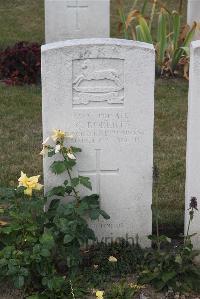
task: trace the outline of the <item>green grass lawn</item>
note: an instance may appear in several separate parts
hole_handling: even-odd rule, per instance
[[[185,161],[186,131],[187,97],[188,83],[183,80],[157,80],[156,84],[155,99],[155,134],[154,157],[155,163],[159,170],[160,176],[158,184],[154,191],[154,199],[158,197],[162,213],[163,230],[182,229],[183,225],[184,205]],[[8,87],[0,84],[0,142],[1,146],[0,163],[0,185],[15,185],[20,174],[21,169],[29,175],[42,173],[42,160],[39,155],[40,145],[42,141],[41,116],[41,89],[38,87]],[[44,13],[43,0],[0,0],[0,48],[13,44],[17,41],[25,40],[43,43],[44,39]],[[119,18],[117,14],[116,4],[116,0],[111,0],[111,33],[113,37],[121,36],[118,31],[118,26]],[[178,6],[178,1],[170,0],[166,0],[165,3],[172,8]],[[126,11],[132,4],[133,0],[125,0]],[[184,18],[186,10],[186,0],[184,6]]]

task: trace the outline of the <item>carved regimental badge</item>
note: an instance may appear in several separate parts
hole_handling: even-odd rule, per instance
[[[73,60],[73,105],[91,105],[98,102],[100,106],[105,105],[109,105],[114,104],[119,105],[123,105],[124,101],[124,61],[120,59],[97,59],[93,59]]]

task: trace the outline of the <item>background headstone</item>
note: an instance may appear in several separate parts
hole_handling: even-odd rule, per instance
[[[103,38],[110,37],[110,0],[45,0],[45,35],[46,43],[49,43],[59,41],[63,41],[68,39],[91,38]]]
[[[193,23],[195,20],[198,23],[200,23],[200,0],[188,0],[187,15],[187,22],[191,27]],[[197,30],[196,34],[195,35],[194,40],[199,40],[200,38],[200,30]]]
[[[200,211],[200,41],[196,41],[191,43],[191,52],[190,71],[189,94],[188,120],[187,145],[187,151],[186,174],[186,197],[185,210],[186,208],[185,217],[185,233],[187,232],[187,228],[189,219],[188,210],[191,197],[197,197],[198,200],[199,210]],[[198,233],[193,239],[195,247],[200,249],[200,212],[197,211],[191,225],[191,233]]]
[[[92,39],[88,40],[74,40],[47,45],[42,47],[42,75],[43,97],[43,127],[44,139],[51,134],[52,129],[56,128],[73,133],[72,145],[81,147],[83,151],[78,157],[78,166],[77,173],[91,177],[94,193],[100,193],[102,207],[112,218],[108,221],[101,219],[91,224],[97,235],[99,240],[107,242],[123,237],[130,242],[139,235],[139,241],[144,246],[148,245],[147,237],[152,231],[152,214],[151,210],[152,198],[153,139],[154,103],[154,75],[155,71],[154,50],[153,45],[125,40],[105,39]],[[62,182],[57,176],[52,175],[49,169],[50,162],[47,157],[44,161],[44,174],[45,188],[48,189]]]

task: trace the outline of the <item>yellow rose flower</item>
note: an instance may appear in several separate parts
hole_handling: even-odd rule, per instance
[[[26,188],[23,193],[29,196],[32,196],[32,191],[35,190],[41,190],[43,186],[44,185],[39,184],[38,181],[40,177],[40,175],[37,176],[27,177],[27,175],[21,171],[21,176],[18,180],[19,183],[18,187],[20,187],[22,186]]]
[[[104,291],[98,291],[100,290],[96,291],[96,298],[101,299],[105,298],[104,297]]]
[[[61,130],[57,129],[54,129],[53,131],[53,135],[51,137],[54,142],[56,142],[58,140],[63,140],[65,137],[65,132]]]
[[[109,262],[114,263],[118,262],[117,261],[117,258],[113,257],[115,256],[111,256],[108,258]]]

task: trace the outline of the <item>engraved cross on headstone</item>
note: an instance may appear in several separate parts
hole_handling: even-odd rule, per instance
[[[101,157],[101,149],[95,149],[96,153],[96,170],[80,171],[79,172],[80,175],[86,176],[91,175],[91,176],[94,175],[96,176],[96,193],[100,195],[101,185],[101,175],[117,175],[119,173],[119,169],[101,169],[100,161]]]
[[[76,3],[73,5],[69,5],[66,7],[75,9],[76,15],[76,30],[80,30],[80,26],[79,13],[79,9],[84,8],[88,8],[88,7],[87,5],[83,5],[79,4],[79,0],[76,0]]]

